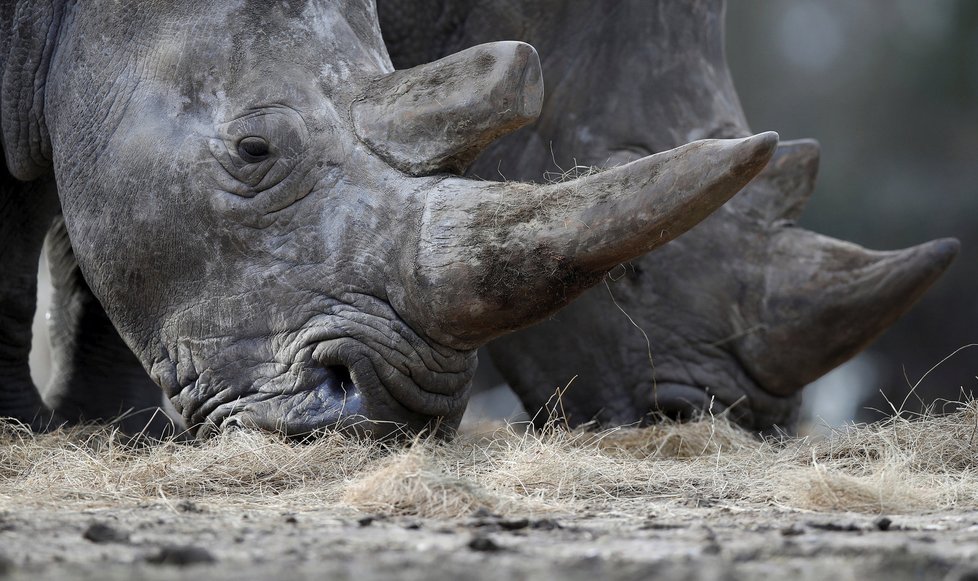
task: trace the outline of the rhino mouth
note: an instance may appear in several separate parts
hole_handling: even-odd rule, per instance
[[[730,383],[716,383],[714,388],[708,385],[682,382],[659,382],[655,387],[649,399],[650,415],[682,421],[696,420],[708,416],[725,416],[734,423],[751,430],[756,429],[766,432],[792,426],[795,421],[798,412],[800,393],[787,397],[770,394],[756,386],[735,386]]]
[[[244,398],[219,406],[207,416],[206,423],[221,430],[238,427],[244,427],[279,432],[297,437],[324,428],[341,428],[363,418],[363,380],[357,382],[349,366],[332,364],[327,365],[312,365],[302,371],[303,379],[291,389],[266,397],[257,397],[245,402]]]
[[[675,420],[684,421],[697,419],[705,415],[716,415],[724,412],[731,407],[711,393],[709,388],[669,382],[659,382],[654,386],[651,401],[651,406],[653,413]]]

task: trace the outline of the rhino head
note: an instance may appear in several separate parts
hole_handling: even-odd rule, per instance
[[[437,417],[444,427],[456,425],[464,408],[479,346],[499,335],[546,317],[602,278],[609,269],[679,235],[715,210],[765,166],[778,140],[772,133],[742,139],[701,141],[583,179],[544,186],[455,178],[491,140],[535,119],[543,99],[540,64],[533,47],[519,42],[489,43],[410,70],[394,71],[380,35],[373,3],[369,0],[246,2],[56,3],[39,27],[56,46],[44,52],[43,112],[34,107],[4,124],[8,165],[19,179],[33,179],[52,168],[78,267],[121,335],[190,426],[250,425],[293,433],[342,424],[380,435],[405,426],[417,431]]]
[[[745,427],[760,430],[792,426],[799,410],[802,388],[863,349],[913,305],[947,268],[959,249],[957,240],[943,239],[900,251],[875,252],[799,228],[795,223],[814,187],[819,151],[816,141],[782,142],[769,166],[728,204],[670,244],[614,270],[608,280],[544,323],[495,340],[489,347],[492,359],[532,415],[545,422],[544,407],[556,408],[572,426],[594,420],[607,426],[645,422],[658,413],[681,417],[726,410]],[[724,48],[724,0],[620,2],[616,0],[556,0],[463,2],[459,0],[380,1],[381,17],[395,62],[406,63],[498,38],[518,38],[539,48],[551,89],[538,122],[491,145],[471,169],[477,176],[534,179],[575,166],[617,166],[698,138],[749,136],[750,131],[726,63]],[[440,36],[421,29],[409,16],[438,5]]]

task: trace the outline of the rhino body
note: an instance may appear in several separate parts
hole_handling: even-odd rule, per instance
[[[816,141],[783,142],[766,170],[719,211],[669,245],[614,269],[604,283],[538,326],[499,338],[488,346],[494,363],[533,417],[546,422],[555,411],[573,426],[592,421],[605,425],[642,424],[661,414],[678,417],[725,410],[743,426],[761,431],[794,425],[804,386],[859,352],[908,309],[945,270],[959,249],[957,240],[941,240],[895,252],[874,252],[794,226],[814,186],[819,154]],[[582,166],[614,167],[695,139],[740,137],[751,134],[724,58],[724,0],[671,1],[557,0],[463,2],[459,0],[379,1],[378,9],[394,64],[405,67],[478,43],[505,38],[529,42],[540,50],[549,93],[537,122],[494,143],[470,170],[482,178],[542,181]],[[425,15],[422,27],[414,18]]]
[[[739,139],[698,141],[591,177],[545,186],[457,178],[491,141],[534,120],[544,102],[539,60],[531,45],[506,41],[475,47],[408,70],[395,72],[381,37],[372,0],[118,2],[114,0],[17,0],[0,4],[0,127],[5,161],[0,192],[0,413],[40,428],[62,421],[105,419],[134,408],[129,428],[167,431],[167,418],[154,414],[161,389],[191,431],[243,424],[295,434],[335,425],[381,435],[397,430],[455,426],[464,408],[480,345],[548,316],[603,278],[605,272],[678,236],[722,205],[766,165],[778,141],[773,133]],[[55,295],[51,319],[56,370],[44,400],[31,382],[27,365],[38,257],[47,236]]]

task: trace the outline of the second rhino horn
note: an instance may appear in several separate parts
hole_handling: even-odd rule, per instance
[[[945,238],[898,251],[874,251],[798,228],[787,228],[772,239],[770,262],[766,271],[766,291],[756,315],[761,324],[738,341],[736,348],[742,363],[769,392],[785,396],[792,394],[858,353],[903,315],[945,271],[958,252],[959,242]]]

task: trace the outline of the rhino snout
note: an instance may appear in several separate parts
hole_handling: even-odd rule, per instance
[[[276,337],[266,337],[256,342],[232,342],[219,346],[193,344],[180,348],[177,354],[184,359],[171,363],[179,369],[193,369],[187,360],[219,362],[215,367],[181,380],[187,383],[173,398],[187,422],[199,435],[234,426],[245,426],[299,436],[324,428],[342,428],[376,436],[405,432],[417,433],[436,425],[452,430],[461,419],[475,367],[475,353],[451,349],[431,342],[412,332],[382,300],[359,297],[330,306],[330,312],[313,317],[302,329]]]

